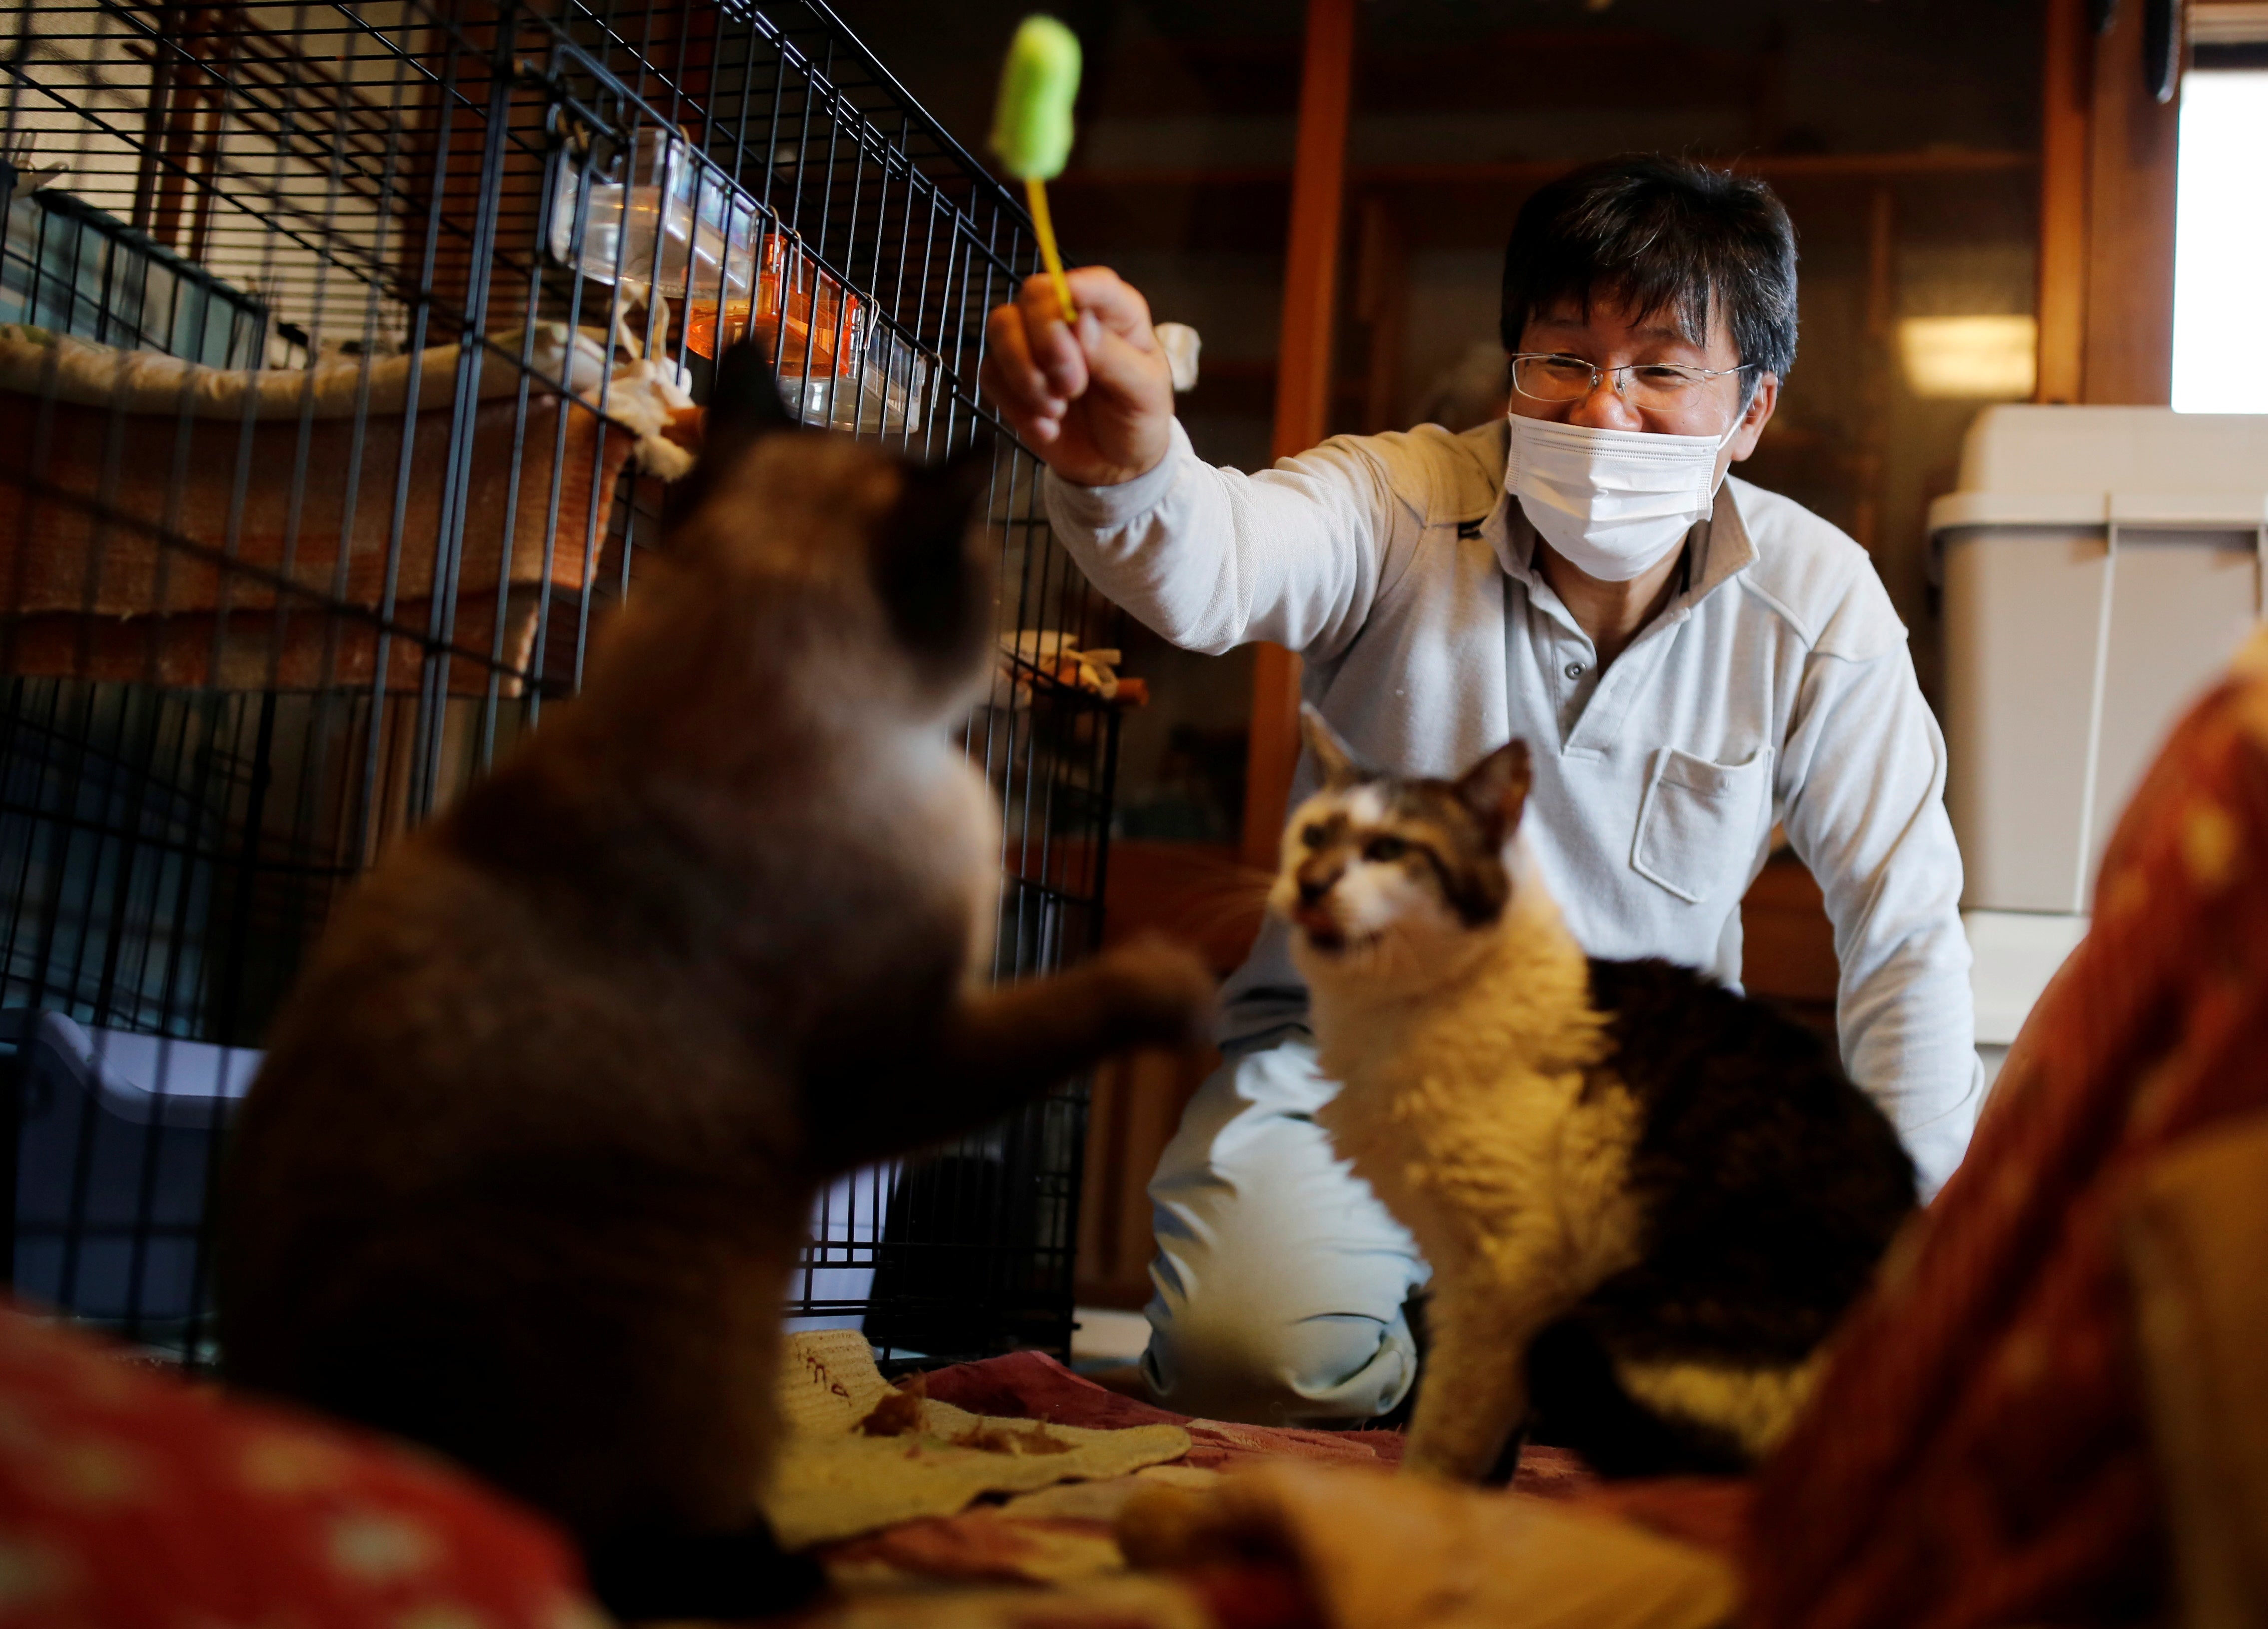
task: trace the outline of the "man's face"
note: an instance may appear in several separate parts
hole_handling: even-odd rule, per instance
[[[1741,407],[1743,381],[1756,376],[1728,374],[1709,382],[1690,404],[1671,412],[1639,409],[1621,396],[1603,371],[1630,364],[1669,363],[1717,370],[1734,370],[1741,362],[1719,305],[1704,346],[1679,330],[1670,312],[1656,312],[1638,319],[1619,298],[1600,297],[1593,300],[1587,318],[1580,305],[1565,301],[1530,318],[1521,339],[1521,352],[1573,356],[1602,371],[1601,381],[1589,395],[1578,401],[1550,402],[1510,393],[1510,410],[1516,415],[1602,429],[1722,437],[1738,415],[1741,426],[1718,454],[1717,474],[1750,455],[1776,405],[1778,380],[1775,375],[1763,374],[1743,414]]]

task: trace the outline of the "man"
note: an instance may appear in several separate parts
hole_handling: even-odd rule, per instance
[[[1795,354],[1795,247],[1785,211],[1764,184],[1678,160],[1640,157],[1591,166],[1544,188],[1521,211],[1506,250],[1500,336],[1511,357],[1510,415],[1480,429],[1337,438],[1256,477],[1204,465],[1173,417],[1169,375],[1140,295],[1102,268],[1071,274],[1079,320],[1067,327],[1043,278],[990,315],[984,388],[1049,467],[1045,500],[1057,534],[1101,589],[1168,640],[1210,653],[1269,638],[1304,654],[1304,693],[1365,759],[1403,774],[1453,774],[1515,734],[1536,752],[1525,831],[1571,926],[1594,956],[1660,956],[1739,980],[1742,897],[1764,860],[1775,823],[1822,884],[1841,965],[1837,1014],[1844,1064],[1891,1117],[1933,1192],[1962,1157],[1980,1097],[1957,853],[1941,799],[1946,753],[1887,596],[1862,550],[1821,518],[1726,473],[1755,449]],[[1195,1097],[1151,1187],[1160,1244],[1145,1373],[1161,1400],[1194,1414],[1289,1422],[1350,1422],[1391,1410],[1412,1381],[1416,1353],[1401,1307],[1428,1272],[1408,1236],[1335,1156],[1312,1115],[1337,1088],[1319,1076],[1282,925],[1270,922],[1225,993],[1224,1065]],[[1315,766],[1302,758],[1292,803],[1315,788]]]

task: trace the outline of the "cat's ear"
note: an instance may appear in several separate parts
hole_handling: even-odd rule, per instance
[[[1300,716],[1302,733],[1323,772],[1325,786],[1336,789],[1356,783],[1366,777],[1351,751],[1326,722],[1320,711],[1310,703],[1302,703]]]
[[[709,444],[740,445],[762,436],[800,427],[785,407],[776,372],[753,339],[744,339],[725,349],[714,370],[704,428],[704,441]]]
[[[729,466],[764,436],[801,428],[784,407],[775,372],[754,341],[745,339],[728,348],[717,361],[703,423],[702,451],[692,471],[669,487],[664,507],[665,527],[672,530],[706,503],[720,470]]]
[[[1532,783],[1532,763],[1527,742],[1515,737],[1479,761],[1454,784],[1457,796],[1490,833],[1492,843],[1501,844],[1517,830]]]
[[[957,649],[986,626],[990,586],[985,557],[972,533],[994,477],[993,444],[984,437],[939,466],[907,465],[900,497],[879,524],[873,554],[874,585],[901,639],[916,649],[940,652]]]

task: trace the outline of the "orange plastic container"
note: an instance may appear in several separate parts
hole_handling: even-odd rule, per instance
[[[783,377],[835,375],[848,378],[856,371],[863,327],[861,300],[819,267],[783,233],[766,235],[755,299],[722,301],[712,299],[691,301],[686,314],[686,345],[697,355],[714,359],[721,327],[726,345],[752,333]]]

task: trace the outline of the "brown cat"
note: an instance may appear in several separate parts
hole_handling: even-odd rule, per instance
[[[229,1376],[438,1447],[563,1521],[585,1544],[601,1596],[622,1616],[747,1616],[811,1585],[814,1570],[779,1561],[755,1504],[768,1458],[781,1310],[815,1191],[836,1172],[973,1128],[1118,1048],[1202,1038],[1212,982],[1195,957],[1153,943],[1124,949],[1061,974],[988,991],[976,985],[998,906],[998,811],[951,737],[990,671],[991,573],[970,516],[987,458],[925,470],[841,437],[791,431],[768,369],[745,347],[720,364],[706,459],[680,495],[657,568],[610,630],[583,693],[451,811],[409,839],[343,903],[281,1016],[234,1134],[222,1198],[217,1289]]]

